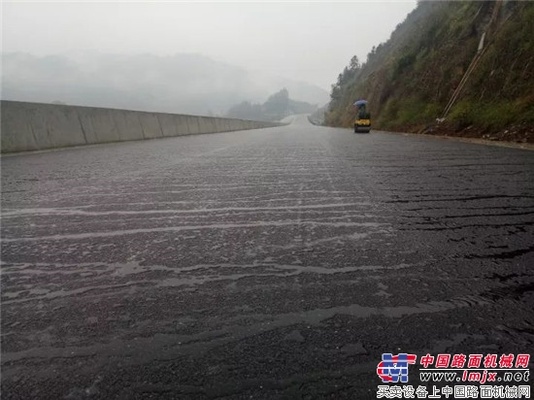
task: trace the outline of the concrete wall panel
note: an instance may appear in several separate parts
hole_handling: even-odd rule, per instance
[[[177,119],[175,115],[169,114],[159,114],[157,116],[159,124],[161,128],[163,137],[169,137],[178,136],[178,130]]]
[[[157,117],[157,114],[153,113],[146,113],[142,112],[144,113],[139,113],[139,120],[143,131],[143,135],[145,139],[151,139],[164,137],[163,136],[162,130]]]
[[[17,107],[17,105],[12,103],[2,103],[1,112],[1,151],[25,151],[38,150],[39,148],[31,126],[30,118],[31,110],[27,107]],[[7,132],[12,132],[12,134],[7,134]]]
[[[196,116],[185,116],[189,134],[197,134],[201,133],[199,123],[199,118]]]
[[[82,145],[86,144],[86,142],[76,110],[67,106],[60,106],[50,105],[47,107],[36,107],[30,119],[35,133],[46,135],[46,142],[50,146],[64,147]],[[41,130],[42,126],[46,126],[46,133]]]
[[[179,135],[187,135],[191,134],[188,122],[188,117],[185,115],[173,115],[176,126],[176,134]]]
[[[112,109],[46,104],[6,101],[1,101],[1,153],[28,151],[81,145],[157,138],[204,133],[211,133],[279,126],[283,124],[201,116],[142,112]]]
[[[92,127],[94,139],[91,143],[88,138],[86,143],[91,144],[121,141],[116,123],[113,117],[116,110],[90,108],[86,110],[80,110],[79,115],[83,127],[87,125]],[[60,146],[51,146],[55,148]]]
[[[138,117],[137,113],[129,111],[121,111],[117,110],[117,112],[113,114],[113,118],[117,131],[120,141],[139,140],[144,139],[143,130]]]

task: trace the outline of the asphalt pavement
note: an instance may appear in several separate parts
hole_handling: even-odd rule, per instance
[[[285,127],[103,145],[2,157],[1,277],[2,399],[322,399],[374,399],[380,380],[375,371],[383,353],[534,353],[534,152],[389,133],[354,134],[351,130],[313,126],[301,115]]]

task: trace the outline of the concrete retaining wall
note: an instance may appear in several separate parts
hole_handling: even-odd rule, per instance
[[[278,126],[283,124],[277,123],[210,117],[133,111],[125,110],[7,101],[1,101],[1,153],[30,151],[100,143],[150,139],[186,135],[254,129]]]

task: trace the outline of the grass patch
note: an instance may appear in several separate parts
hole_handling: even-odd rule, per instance
[[[478,126],[489,131],[495,131],[503,129],[513,124],[518,123],[526,122],[530,123],[534,122],[534,107],[528,103],[520,101],[512,102],[503,101],[487,103],[476,103],[468,100],[464,100],[455,105],[452,109],[448,119],[456,124],[457,129],[462,129],[472,125]]]

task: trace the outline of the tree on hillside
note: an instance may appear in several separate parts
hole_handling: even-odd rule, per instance
[[[349,64],[338,77],[336,84],[332,85],[331,95],[331,99],[329,107],[330,113],[334,110],[338,110],[347,100],[347,88],[356,82],[359,76],[362,69],[362,66],[357,56],[355,54],[351,59]]]
[[[278,120],[283,118],[288,115],[289,103],[289,95],[288,90],[285,88],[270,96],[264,104],[264,111],[267,116],[271,119]]]

